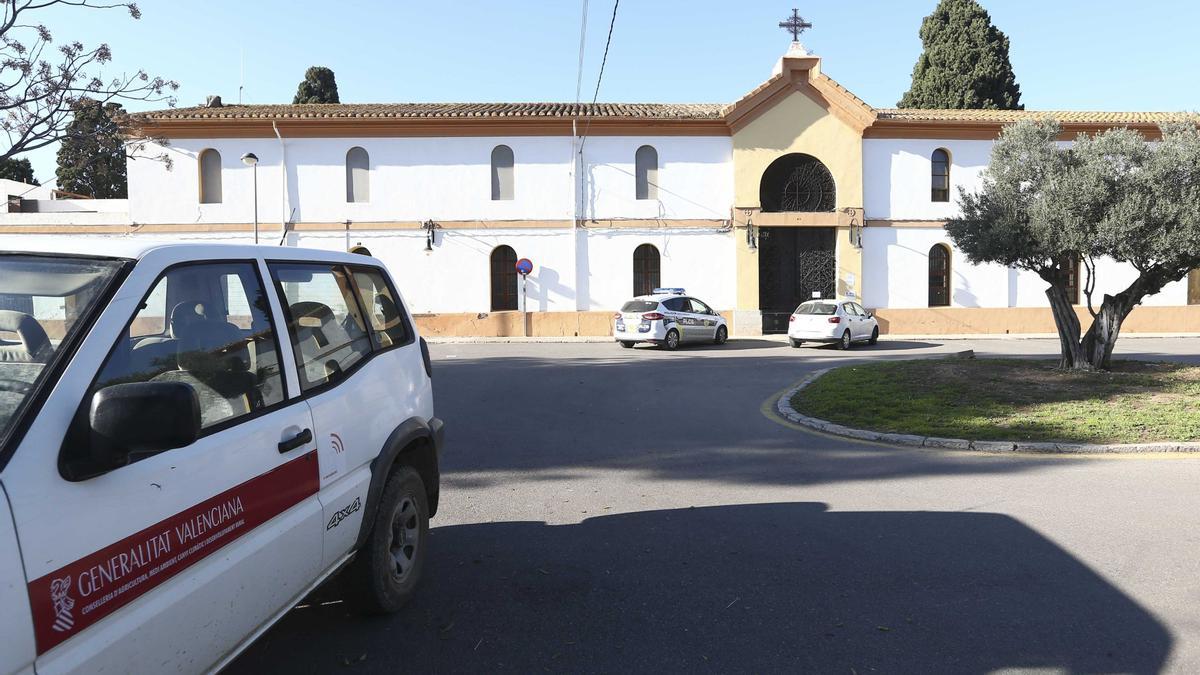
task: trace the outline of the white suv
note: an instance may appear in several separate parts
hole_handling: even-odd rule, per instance
[[[429,353],[384,266],[373,258],[345,253],[270,247],[92,241],[45,244],[34,250],[0,253],[0,504],[0,672],[193,672],[220,668],[327,577],[341,569],[350,599],[367,612],[393,612],[409,599],[422,572],[429,518],[437,511],[443,424],[434,414]]]
[[[660,345],[669,350],[677,349],[683,342],[703,342],[724,344],[728,338],[728,327],[724,318],[698,299],[687,296],[683,288],[655,288],[651,295],[638,296],[625,303],[619,312],[614,314],[614,337],[622,347],[631,348],[638,342],[647,342]]]

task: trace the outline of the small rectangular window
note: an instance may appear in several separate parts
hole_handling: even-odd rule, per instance
[[[279,263],[269,265],[289,317],[288,331],[292,344],[302,392],[338,381],[356,364],[371,352],[371,342],[364,319],[360,313],[349,273],[342,266],[322,264]]]
[[[354,280],[358,290],[362,306],[368,315],[375,344],[379,349],[406,343],[409,338],[408,328],[398,295],[392,290],[381,271],[375,269],[354,267],[353,272]]]

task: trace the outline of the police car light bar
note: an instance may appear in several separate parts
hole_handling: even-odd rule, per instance
[[[669,294],[682,295],[686,293],[685,289],[680,287],[669,287],[667,288],[654,288],[652,292],[655,294]]]

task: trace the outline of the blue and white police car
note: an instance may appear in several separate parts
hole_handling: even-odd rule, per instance
[[[728,327],[725,319],[705,303],[693,297],[688,296],[684,288],[654,288],[651,294],[636,297],[626,302],[614,316],[614,338],[622,347],[629,348],[640,342],[660,345],[669,350],[677,349],[679,345],[688,342],[700,342],[724,344],[728,338]]]

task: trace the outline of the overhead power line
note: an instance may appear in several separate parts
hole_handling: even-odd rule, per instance
[[[608,54],[610,48],[613,30],[620,0],[614,0],[614,4],[604,51],[595,89],[592,101],[592,108],[594,109],[602,81]],[[588,115],[588,123],[581,137],[579,149],[581,155],[590,127],[592,115]]]

